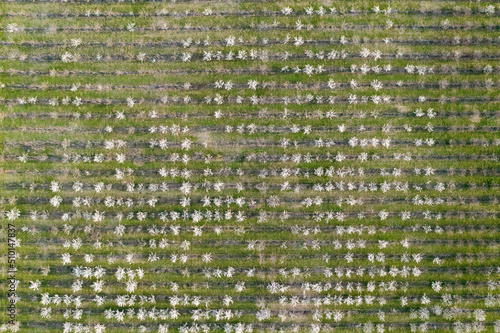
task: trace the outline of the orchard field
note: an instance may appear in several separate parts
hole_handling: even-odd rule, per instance
[[[500,7],[497,1],[436,0],[432,1],[298,1],[7,0],[0,3],[0,202],[2,269],[1,332],[117,333],[122,332],[180,333],[475,332],[500,332],[499,164],[500,144]]]

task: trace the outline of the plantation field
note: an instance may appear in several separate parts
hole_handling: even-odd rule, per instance
[[[187,333],[458,332],[500,332],[499,164],[500,146],[500,7],[497,1],[436,0],[432,1],[366,1],[168,0],[5,0],[0,5],[0,201],[2,268],[0,332],[116,333],[121,332]]]

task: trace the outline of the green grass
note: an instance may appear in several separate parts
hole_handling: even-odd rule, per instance
[[[0,150],[0,210],[5,226],[0,232],[0,252],[7,253],[7,223],[14,223],[22,246],[17,248],[19,332],[63,332],[63,323],[104,324],[107,332],[148,332],[157,332],[160,323],[169,323],[169,332],[187,332],[182,326],[210,324],[210,331],[224,331],[225,322],[252,324],[255,332],[295,332],[315,332],[310,324],[324,325],[321,331],[362,332],[365,323],[385,324],[385,332],[423,332],[419,325],[428,323],[428,332],[452,332],[457,322],[474,323],[473,310],[485,309],[484,332],[498,332],[499,306],[485,307],[486,296],[499,297],[498,160],[499,144],[498,5],[494,2],[438,1],[402,1],[384,2],[356,1],[312,3],[302,1],[178,2],[5,2],[0,5]],[[105,317],[104,310],[172,309],[170,300],[173,295],[211,299],[210,306],[178,305],[178,319],[156,320],[125,317],[123,323]],[[82,278],[82,290],[73,293],[72,267],[106,267],[103,292],[96,293],[91,285],[97,278]],[[76,310],[75,305],[41,305],[43,294],[81,296],[82,319],[64,318],[65,309]],[[196,323],[191,316],[194,309],[243,311],[240,318],[216,321],[213,315]],[[127,277],[119,282],[114,274],[119,267],[145,270],[134,293],[125,291]],[[330,297],[375,296],[373,304],[314,304],[314,300]],[[205,51],[225,54],[246,51],[248,59],[201,61]],[[391,147],[347,145],[353,139],[392,139]],[[149,132],[152,127],[177,125],[190,131],[180,134]],[[351,66],[393,66],[389,72],[351,72]],[[184,211],[222,214],[196,222],[182,216]],[[135,304],[120,308],[114,301],[117,295],[137,295]],[[433,67],[434,72],[423,75],[405,73],[406,65]],[[317,74],[294,73],[293,67],[323,66],[327,72]],[[257,321],[260,297],[273,314],[269,320]],[[422,270],[420,275],[389,275],[391,267]],[[408,191],[381,190],[382,183],[409,183]],[[107,197],[133,200],[134,205],[104,206]],[[273,281],[290,287],[286,292],[273,294],[266,287]],[[391,96],[390,103],[361,102],[361,97]],[[127,148],[104,149],[104,141],[125,140]],[[359,57],[364,48],[384,54],[380,60]],[[234,267],[234,276],[206,277],[203,270],[226,272]],[[316,12],[320,5],[337,12],[307,15],[304,8],[312,6]],[[445,200],[440,204],[413,204],[414,197]],[[93,199],[92,204],[75,207],[71,201],[77,197]],[[167,139],[169,148],[149,147],[151,140]],[[6,322],[7,297],[1,297],[1,324]],[[347,52],[347,58],[327,59],[331,50]],[[161,177],[159,169],[178,169],[179,175]],[[374,6],[392,7],[392,14],[373,13]],[[139,303],[139,296],[156,296],[156,304]],[[150,184],[169,184],[169,191],[149,190]],[[9,222],[7,213],[16,207],[23,215]],[[178,189],[185,181],[195,186],[188,195]],[[233,89],[215,88],[216,81],[233,82]],[[179,212],[180,218],[162,220],[160,213]],[[57,195],[64,199],[59,207],[52,207],[48,200]],[[315,191],[313,185],[336,185],[332,191]],[[336,142],[328,148],[313,145],[318,139]],[[190,156],[190,162],[171,161],[173,154]],[[319,197],[323,203],[306,207],[302,201]],[[60,58],[67,52],[81,60],[65,63]],[[417,109],[434,111],[435,117],[414,115]],[[298,315],[284,320],[277,316],[283,309]],[[342,320],[327,319],[328,312],[342,311]],[[96,294],[108,297],[101,307],[92,301]],[[315,175],[319,167],[336,171],[333,175]],[[435,139],[435,145],[415,145],[415,140]],[[226,198],[245,198],[245,204],[225,203]],[[83,243],[79,249],[62,245],[77,239]],[[51,318],[40,317],[43,307],[52,307]],[[71,253],[72,264],[62,264],[61,254]],[[55,194],[48,188],[53,180],[63,188]],[[93,186],[99,182],[112,186],[97,193]],[[430,167],[437,171],[432,176],[414,171]],[[327,287],[319,291],[301,289],[308,284]],[[267,199],[278,196],[280,205],[271,208]],[[384,85],[378,92],[369,85],[376,79]],[[85,184],[81,193],[72,189],[76,180]],[[30,281],[41,281],[39,291],[29,289]],[[97,211],[106,213],[104,221],[93,221]],[[444,283],[441,292],[431,289],[436,280]],[[289,5],[295,12],[285,17],[280,11]],[[193,143],[187,151],[179,146],[187,138]],[[258,80],[257,90],[248,89],[248,80]],[[386,260],[369,261],[369,254],[382,255]],[[21,30],[9,33],[5,27],[15,23]],[[190,62],[181,61],[182,52],[194,55]],[[289,305],[293,296],[310,301]],[[113,231],[120,225],[127,229],[121,237]],[[2,262],[2,278],[7,279],[7,261]],[[118,153],[127,154],[124,164],[115,160]],[[223,305],[225,295],[231,295],[235,303]],[[236,292],[236,283],[245,282],[246,290]],[[357,95],[358,104],[348,104],[349,95]],[[97,154],[105,155],[102,163],[91,162]],[[85,263],[84,254],[95,254],[93,262]],[[234,46],[226,46],[228,36],[237,38]],[[188,207],[181,206],[183,196],[192,199]],[[219,181],[226,185],[220,192],[212,186]],[[136,184],[134,192],[126,192],[126,183]],[[202,261],[205,253],[212,253],[213,262]],[[186,263],[170,258],[188,254]],[[147,261],[151,252],[160,256],[158,261]],[[217,93],[225,99],[220,105],[213,101]],[[358,189],[376,183],[377,191]],[[203,233],[197,237],[192,230],[203,225]],[[408,154],[412,160],[395,159],[398,154]],[[152,198],[159,199],[154,208],[145,203]],[[201,200],[207,196],[213,203],[206,208]],[[402,219],[401,212],[412,212],[412,219]],[[81,46],[70,46],[74,38],[81,38]],[[85,101],[80,107],[71,103],[78,97]],[[338,85],[334,90],[327,87],[330,78]],[[490,4],[496,6],[493,14],[484,12]],[[294,36],[307,41],[295,47]],[[126,31],[128,23],[135,23],[136,31]],[[368,282],[375,282],[375,291],[367,291]],[[424,294],[431,299],[430,305],[421,303]],[[350,158],[336,162],[338,152]],[[298,173],[282,177],[285,168]],[[246,217],[240,222],[235,217],[240,210]],[[446,188],[441,192],[433,187],[442,182]],[[363,152],[368,154],[367,162],[357,159]],[[249,57],[251,50],[260,52],[254,60]],[[257,269],[253,277],[244,273],[251,268]],[[239,181],[246,187],[242,192],[235,188]],[[451,295],[453,301],[445,303],[442,295]],[[5,296],[9,285],[3,283],[0,288]],[[313,312],[321,311],[321,318],[314,321]],[[391,213],[385,220],[378,215],[383,211]],[[134,254],[134,262],[127,262],[126,254]],[[287,296],[287,305],[280,305],[281,296]],[[184,170],[192,171],[188,178],[179,174]],[[283,139],[290,140],[287,148],[280,146]],[[168,246],[159,248],[161,239],[168,241]],[[293,276],[292,269],[299,267],[301,274]],[[403,296],[409,298],[406,306],[400,305]],[[280,190],[285,180],[292,188]],[[252,104],[252,95],[264,99]],[[363,200],[351,206],[345,200]],[[180,226],[179,234],[172,233],[173,226]],[[137,104],[126,106],[129,96]],[[355,257],[351,263],[345,258],[348,253]],[[295,30],[298,19],[305,27]],[[258,58],[267,50],[269,59]],[[352,79],[361,87],[349,87]],[[209,7],[214,15],[202,14]],[[190,46],[180,45],[191,37]],[[153,109],[160,117],[148,116]],[[151,234],[152,227],[164,232]],[[343,35],[349,43],[338,43]],[[116,119],[121,111],[127,119]],[[139,212],[149,215],[140,221]],[[298,153],[300,162],[290,160]],[[303,101],[309,93],[314,100]],[[412,258],[422,254],[420,263]],[[125,173],[117,178],[117,168]],[[29,216],[37,210],[37,220]],[[172,291],[172,281],[180,288]],[[396,289],[386,289],[394,281]],[[210,45],[202,44],[209,35]],[[189,250],[181,244],[190,241]],[[379,241],[389,242],[383,249]],[[222,119],[213,115],[220,110]],[[330,268],[332,276],[323,275]]]

